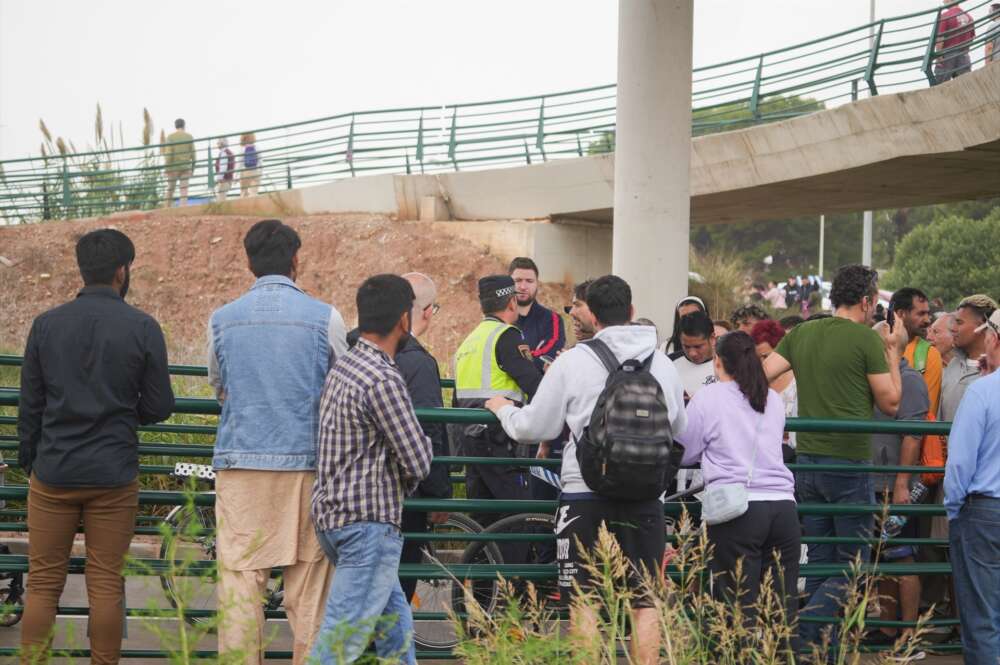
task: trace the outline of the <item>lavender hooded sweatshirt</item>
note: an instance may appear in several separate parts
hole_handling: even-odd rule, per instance
[[[735,381],[727,381],[708,385],[697,392],[687,406],[687,427],[675,439],[685,447],[682,465],[688,465],[700,462],[706,486],[717,484],[746,483],[753,455],[755,431],[758,445],[756,463],[748,493],[750,501],[777,500],[794,500],[794,481],[792,473],[783,462],[781,446],[785,421],[784,405],[780,395],[769,389],[764,415],[753,409]]]

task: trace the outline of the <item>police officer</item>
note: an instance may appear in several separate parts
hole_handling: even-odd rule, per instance
[[[543,376],[533,363],[530,348],[524,341],[520,329],[513,325],[518,316],[514,279],[506,275],[494,275],[479,279],[479,299],[485,317],[460,346],[455,357],[456,398],[457,406],[467,408],[482,408],[486,400],[500,394],[522,405],[534,394]],[[525,467],[509,465],[468,465],[466,472],[467,497],[471,499],[530,499],[529,474]],[[465,456],[516,457],[518,444],[506,436],[499,424],[489,425],[467,426],[462,432],[462,451]],[[493,513],[475,517],[485,525],[496,520],[500,515]]]

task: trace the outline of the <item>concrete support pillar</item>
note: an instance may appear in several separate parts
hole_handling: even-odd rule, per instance
[[[619,0],[617,123],[614,184],[613,271],[630,283],[637,315],[653,319],[663,339],[671,333],[674,304],[687,293],[690,200],[689,181],[691,133],[691,103],[693,0]]]
[[[873,267],[873,211],[868,210],[863,212],[863,221],[862,256],[861,263],[869,267]]]

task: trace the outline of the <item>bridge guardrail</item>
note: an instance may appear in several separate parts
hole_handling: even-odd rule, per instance
[[[564,92],[483,102],[349,112],[324,118],[195,138],[197,158],[191,182],[191,198],[214,201],[216,140],[227,137],[231,144],[248,131],[255,134],[262,172],[262,193],[373,173],[433,173],[526,164],[613,151],[616,116],[615,85],[605,85]],[[921,11],[888,18],[803,43],[742,58],[696,68],[692,78],[693,130],[694,135],[786,119],[870,96],[894,92],[934,83],[934,61],[950,54],[936,43],[949,36],[937,32],[940,5]],[[163,145],[148,137],[144,145],[113,149],[103,142],[99,149],[82,153],[48,136],[42,156],[0,161],[0,220],[14,222],[99,215],[121,210],[151,209],[165,205],[162,154]],[[985,63],[980,53],[993,26],[989,13],[990,0],[975,0],[965,8],[973,17],[977,35],[970,45],[973,66]]]

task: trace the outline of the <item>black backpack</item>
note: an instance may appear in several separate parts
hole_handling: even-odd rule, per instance
[[[623,500],[646,500],[659,497],[675,478],[682,451],[673,441],[668,408],[660,385],[650,372],[654,352],[643,361],[632,359],[620,364],[608,345],[597,339],[580,342],[594,351],[609,373],[604,389],[598,398],[589,422],[576,446],[576,455],[584,481],[595,492],[606,497]]]

